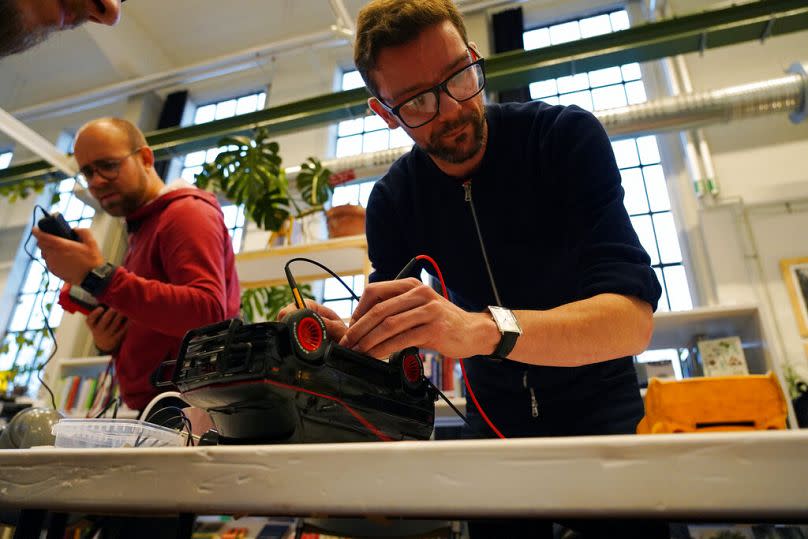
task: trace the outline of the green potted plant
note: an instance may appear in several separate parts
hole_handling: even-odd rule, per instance
[[[797,371],[790,362],[785,362],[783,366],[783,374],[784,380],[787,386],[799,427],[804,428],[808,428],[808,382],[798,375]]]
[[[291,200],[296,212],[295,218],[300,220],[302,230],[304,238],[317,238],[317,233],[311,228],[317,224],[314,218],[317,214],[325,214],[325,205],[330,199],[333,193],[333,188],[330,182],[331,171],[323,166],[321,161],[314,157],[309,157],[301,166],[296,178],[296,185],[302,205],[308,207],[302,207],[292,198]]]
[[[272,287],[254,288],[244,290],[241,297],[242,309],[242,317],[245,323],[252,323],[264,320],[274,320],[282,308],[294,301],[291,289],[287,286],[276,286]],[[307,299],[315,299],[311,293],[311,286],[307,284],[302,284],[298,288],[302,296]]]
[[[263,229],[272,232],[279,232],[285,227],[291,228],[292,219],[302,219],[322,211],[334,191],[328,181],[332,173],[318,159],[311,157],[303,163],[295,182],[300,198],[290,196],[288,180],[284,172],[277,142],[271,141],[267,129],[259,128],[254,131],[252,137],[242,136],[227,137],[220,140],[219,145],[226,148],[196,176],[197,187],[218,193],[233,202],[244,206],[246,216]],[[242,315],[246,322],[274,319],[281,308],[294,301],[287,285],[243,290],[241,299]],[[304,297],[312,298],[310,285],[302,285],[299,290]]]
[[[296,184],[302,200],[309,208],[301,211],[296,205],[297,217],[307,217],[318,212],[323,212],[327,221],[328,237],[333,238],[364,234],[365,211],[363,207],[356,205],[344,205],[334,206],[326,211],[324,207],[333,194],[332,174],[330,170],[324,167],[320,161],[313,157],[309,157],[307,161],[301,164],[301,169],[297,176]],[[304,226],[304,236],[313,237],[311,233],[306,231]]]
[[[226,147],[213,161],[204,165],[201,173],[197,174],[196,179],[198,188],[211,190],[221,194],[234,203],[244,206],[246,216],[262,228],[269,231],[278,231],[290,215],[289,206],[288,185],[282,168],[278,142],[270,141],[268,132],[263,127],[255,130],[253,137],[239,136],[225,137],[219,141],[220,146]]]

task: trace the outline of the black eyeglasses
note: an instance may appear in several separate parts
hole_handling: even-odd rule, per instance
[[[485,88],[486,83],[483,57],[455,72],[442,82],[394,107],[383,105],[409,128],[421,127],[436,118],[440,112],[440,90],[458,102],[464,102],[476,96]]]
[[[118,177],[122,163],[127,159],[140,151],[144,147],[139,147],[120,159],[102,159],[96,160],[80,168],[76,178],[78,181],[83,182],[87,187],[94,176],[96,174],[109,181],[113,181]]]

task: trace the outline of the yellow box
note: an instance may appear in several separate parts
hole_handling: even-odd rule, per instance
[[[771,372],[765,375],[756,375],[694,378],[677,381],[665,381],[654,378],[650,380],[645,399],[645,416],[637,427],[637,434],[784,429],[786,428],[787,408],[786,401],[776,378]]]

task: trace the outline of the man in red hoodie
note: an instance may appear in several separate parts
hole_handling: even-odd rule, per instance
[[[97,347],[113,354],[123,400],[131,408],[141,411],[157,393],[149,378],[161,362],[176,357],[182,338],[188,330],[237,316],[240,308],[240,295],[231,240],[215,196],[181,180],[166,186],[154,169],[154,156],[141,131],[124,119],[104,118],[88,123],[79,130],[75,144],[75,156],[91,194],[110,215],[125,218],[129,234],[128,250],[123,265],[119,267],[105,261],[89,229],[77,229],[81,244],[33,229],[50,271],[62,279],[93,294],[106,309],[98,307],[86,319]]]

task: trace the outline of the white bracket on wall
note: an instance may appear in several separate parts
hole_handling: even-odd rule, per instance
[[[803,88],[801,108],[792,112],[789,116],[790,120],[796,124],[801,123],[808,115],[808,63],[803,63],[795,62],[788,68],[787,72],[797,74],[802,76],[804,84]]]

